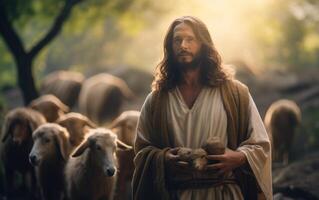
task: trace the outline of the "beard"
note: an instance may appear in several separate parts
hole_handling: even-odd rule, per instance
[[[197,69],[200,65],[202,61],[201,57],[201,53],[200,52],[195,55],[191,53],[187,52],[180,52],[179,54],[175,56],[175,63],[180,71],[185,71]],[[178,60],[178,57],[184,55],[192,56],[193,58],[190,62],[184,61],[182,61]]]

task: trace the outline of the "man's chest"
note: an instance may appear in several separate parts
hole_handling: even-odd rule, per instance
[[[223,140],[226,140],[225,136],[226,136],[227,119],[223,104],[220,96],[218,92],[211,92],[207,89],[197,98],[195,105],[190,109],[186,107],[185,103],[182,102],[180,94],[174,94],[170,95],[167,115],[169,132],[175,136],[176,144],[192,148],[196,148],[201,146],[208,138],[213,137],[219,137]]]
[[[180,89],[181,97],[183,98],[181,98],[190,110],[192,108],[196,100],[201,92],[201,89]]]

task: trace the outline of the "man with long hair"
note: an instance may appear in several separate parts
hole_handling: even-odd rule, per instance
[[[142,108],[137,130],[137,135],[135,143],[135,170],[133,178],[133,198],[137,200],[158,199],[272,199],[271,156],[270,142],[256,107],[246,86],[233,78],[230,72],[222,65],[221,58],[214,46],[206,25],[199,19],[189,16],[184,16],[173,21],[166,35],[164,43],[164,57],[157,67],[157,72],[152,85],[152,91],[148,96]],[[201,148],[210,138],[218,138],[226,148],[225,153],[220,155],[206,155],[208,163],[203,170],[195,169],[179,156],[178,151],[181,147],[196,149]]]

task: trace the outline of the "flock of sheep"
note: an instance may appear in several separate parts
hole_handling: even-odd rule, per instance
[[[133,94],[124,81],[112,75],[103,73],[85,80],[80,73],[61,71],[49,75],[44,80],[41,87],[42,96],[34,100],[26,107],[21,107],[13,109],[6,114],[2,127],[1,148],[1,157],[4,169],[5,194],[9,199],[15,194],[16,186],[14,175],[16,171],[22,174],[22,185],[29,190],[30,199],[90,199],[94,200],[103,199],[122,199],[129,198],[129,187],[122,187],[130,184],[134,169],[133,163],[134,153],[132,147],[135,136],[135,131],[139,115],[138,111],[126,111],[120,114],[121,105],[125,99],[135,98]],[[70,112],[70,107],[81,112]],[[101,124],[110,121],[108,127]],[[119,192],[115,193],[116,184]]]
[[[135,155],[132,147],[134,143],[136,127],[140,112],[131,110],[120,113],[123,101],[137,98],[124,80],[109,74],[103,73],[85,79],[80,73],[63,71],[58,71],[49,75],[42,81],[41,90],[41,96],[33,101],[26,107],[14,108],[6,114],[2,127],[1,146],[1,157],[4,170],[5,194],[9,199],[14,195],[16,188],[14,173],[19,172],[22,176],[22,186],[29,189],[30,199],[56,200],[63,199],[75,200],[80,199],[96,200],[101,199],[127,199],[131,197],[130,184],[134,170],[133,160]],[[265,115],[265,124],[273,145],[274,161],[288,162],[288,154],[296,127],[300,124],[301,118],[300,110],[294,102],[287,100],[281,100],[272,104]],[[189,154],[189,150],[184,149],[184,153]],[[202,164],[194,164],[200,168]],[[110,122],[107,126],[102,123]],[[199,163],[206,161],[200,160]]]

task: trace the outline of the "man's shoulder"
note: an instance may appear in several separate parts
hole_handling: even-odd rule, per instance
[[[224,84],[221,86],[228,89],[229,91],[229,89],[234,92],[234,91],[238,92],[237,91],[241,93],[249,93],[249,89],[247,85],[240,81],[236,79],[229,79],[231,80],[226,80]]]
[[[150,107],[153,105],[154,105],[154,101],[159,98],[160,92],[156,90],[151,90],[153,91],[149,92],[145,99],[144,104],[145,106]]]
[[[226,84],[230,84],[236,87],[248,88],[248,86],[242,82],[237,79],[229,79],[231,80],[227,80],[226,83]]]
[[[150,103],[152,100],[154,95],[154,91],[152,91],[148,93],[145,99],[144,104],[150,104]]]

